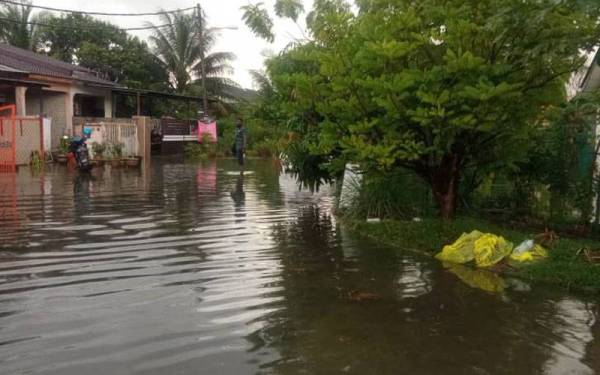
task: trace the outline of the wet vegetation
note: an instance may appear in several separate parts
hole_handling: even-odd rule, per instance
[[[484,220],[464,217],[458,217],[452,221],[448,221],[436,218],[427,218],[416,221],[410,220],[387,220],[380,223],[352,222],[348,223],[359,233],[374,240],[393,247],[425,254],[432,256],[440,251],[444,246],[454,242],[463,233],[467,233],[475,229],[500,235],[515,244],[528,239],[533,239],[538,233],[531,230],[525,230],[518,228],[511,228]],[[503,269],[499,272],[520,277],[529,281],[542,282],[557,285],[566,289],[596,293],[600,291],[600,265],[589,261],[584,253],[586,249],[600,249],[600,242],[586,239],[568,238],[560,238],[551,245],[548,258],[534,263],[522,265],[511,265],[511,268]]]
[[[565,239],[599,237],[597,213],[593,210],[598,196],[596,118],[600,105],[600,96],[594,91],[566,92],[573,75],[582,72],[600,40],[599,10],[589,1],[541,2],[484,1],[473,2],[432,0],[418,3],[396,0],[357,1],[354,8],[343,0],[322,0],[307,15],[308,36],[267,61],[260,104],[269,108],[268,116],[258,111],[253,116],[276,126],[284,124],[288,132],[283,154],[302,185],[317,190],[320,184],[341,180],[346,166],[352,163],[363,179],[354,187],[356,199],[337,212],[355,225],[358,230],[387,243],[434,253],[466,231],[477,229],[503,235],[517,243],[549,228],[562,236],[551,250],[549,259],[517,271],[520,275],[529,279],[544,280],[577,289],[600,290],[600,272],[584,258],[581,249],[597,250],[600,242]],[[257,35],[272,39],[266,8],[248,8],[247,22]],[[385,219],[384,224],[366,225],[365,218]],[[303,8],[294,8],[296,19]]]

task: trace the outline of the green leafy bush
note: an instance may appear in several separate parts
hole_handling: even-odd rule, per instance
[[[64,137],[60,139],[59,146],[59,151],[61,154],[65,154],[69,152],[70,138],[68,137]]]
[[[114,144],[110,145],[110,152],[112,157],[116,159],[120,159],[122,157],[124,145],[123,143],[112,143]]]
[[[374,173],[364,175],[362,184],[354,187],[358,193],[355,200],[346,213],[352,217],[363,218],[369,217],[409,219],[414,217],[431,215],[435,214],[435,207],[429,189],[418,177],[406,170],[397,170],[390,174]]]
[[[203,134],[202,138],[202,142],[198,143],[190,143],[185,146],[184,151],[185,158],[194,161],[205,160],[209,158],[215,158],[218,154],[218,145],[214,142],[209,134]]]
[[[95,158],[99,159],[103,158],[105,151],[106,153],[107,145],[104,143],[103,143],[96,142],[92,143],[92,152]]]

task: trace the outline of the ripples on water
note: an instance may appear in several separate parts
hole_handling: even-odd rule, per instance
[[[317,194],[301,191],[289,176],[279,174],[270,162],[255,162],[243,176],[230,161],[200,165],[156,162],[148,173],[131,170],[97,170],[92,178],[82,178],[57,166],[38,176],[24,170],[15,177],[0,174],[0,374],[120,374],[365,373],[566,373],[590,373],[600,368],[596,304],[568,296],[551,294],[542,291],[489,293],[470,287],[431,260],[379,248],[359,240],[337,226],[330,213],[332,201],[325,189]],[[377,294],[379,300],[358,302],[348,297],[356,291]]]

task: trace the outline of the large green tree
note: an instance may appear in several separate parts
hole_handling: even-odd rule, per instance
[[[90,42],[84,42],[77,53],[78,64],[94,70],[101,72],[110,80],[132,88],[163,90],[168,88],[169,77],[160,60],[151,52],[146,44],[135,37],[125,35],[118,42],[107,47]]]
[[[36,14],[33,12],[33,8],[30,1],[22,1],[21,5],[11,4],[0,4],[0,41],[7,43],[20,48],[36,51],[40,46],[42,31],[42,27],[38,25],[43,23],[49,18],[49,14],[44,12]]]
[[[86,15],[76,13],[52,17],[47,20],[41,40],[48,54],[63,61],[78,64],[99,72],[112,81],[134,88],[149,88],[160,89],[166,87],[168,80],[168,76],[161,63],[151,52],[146,44],[117,26]]]
[[[172,88],[178,93],[200,93],[203,82],[199,79],[201,76],[202,56],[204,56],[204,63],[206,74],[206,80],[205,84],[209,95],[218,98],[228,97],[233,88],[237,87],[236,83],[228,77],[234,70],[230,64],[236,57],[232,52],[217,52],[213,51],[218,35],[218,29],[208,27],[204,15],[200,24],[197,15],[188,13],[162,14],[161,24],[169,25],[161,28],[155,27],[151,40],[155,54],[158,56],[169,75]],[[202,28],[202,38],[199,37],[199,28]]]
[[[79,52],[85,43],[90,43],[100,47],[108,49],[112,45],[120,44],[126,37],[126,32],[111,24],[94,18],[87,15],[76,13],[71,13],[51,17],[46,23],[48,26],[44,28],[42,40],[45,49],[50,56],[69,63],[78,63],[79,57]]]
[[[452,217],[458,204],[460,179],[467,170],[473,173],[494,169],[510,168],[528,152],[528,140],[533,129],[541,125],[546,108],[564,101],[564,81],[585,62],[582,53],[591,51],[598,38],[598,15],[582,1],[570,0],[375,0],[357,1],[358,12],[353,12],[348,4],[340,0],[316,0],[308,22],[313,41],[294,47],[268,63],[269,72],[282,106],[299,135],[297,143],[312,159],[312,166],[306,167],[306,155],[302,156],[304,169],[311,172],[338,171],[345,162],[358,162],[364,170],[390,171],[400,168],[412,170],[430,186],[443,217]]]
[[[250,30],[257,36],[271,43],[275,40],[275,35],[273,31],[274,23],[272,18],[268,11],[264,6],[264,2],[259,2],[254,4],[250,3],[241,7],[242,15],[242,19]],[[304,13],[304,6],[302,0],[276,0],[273,7],[276,15],[282,18],[287,18],[297,24],[302,32],[302,29],[297,22],[301,14]]]

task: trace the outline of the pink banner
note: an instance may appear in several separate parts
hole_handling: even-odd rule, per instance
[[[203,134],[207,134],[210,136],[212,144],[217,142],[217,129],[216,122],[214,121],[209,123],[205,123],[201,121],[198,121],[198,141],[201,143],[203,139]]]

